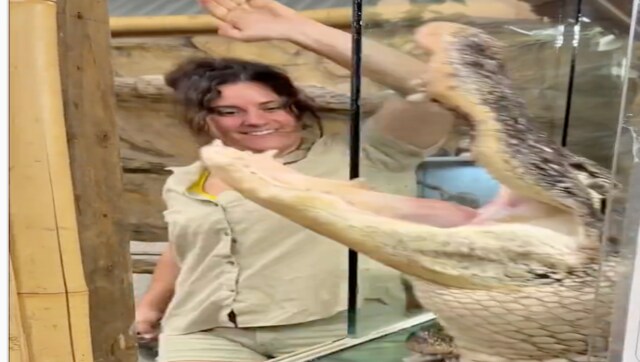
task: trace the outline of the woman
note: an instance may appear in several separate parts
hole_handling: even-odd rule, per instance
[[[162,318],[162,332],[159,339],[159,362],[186,362],[196,361],[229,362],[260,361],[344,336],[347,295],[347,250],[342,247],[249,202],[207,172],[199,161],[189,166],[174,168],[163,189],[170,246],[160,258],[148,291],[139,302],[136,312],[136,329],[143,338],[152,339],[158,335],[158,323]],[[296,88],[285,74],[267,65],[233,59],[191,59],[180,65],[166,76],[166,83],[174,89],[186,112],[187,124],[204,143],[216,138],[231,147],[252,152],[277,150],[277,158],[290,167],[306,174],[329,179],[346,180],[349,175],[349,145],[347,135],[322,136],[314,107]],[[362,139],[361,173],[369,186],[388,193],[415,195],[415,168],[423,159],[436,151],[452,125],[451,115],[431,103],[410,103],[399,98],[389,101],[366,123]],[[242,41],[288,40],[348,68],[350,63],[351,39],[349,34],[307,19],[274,1],[203,0],[202,4],[221,22],[219,34]],[[424,68],[421,62],[378,44],[364,42],[363,71],[368,77],[406,96],[414,92],[411,83]],[[361,256],[360,305],[393,306],[401,298],[402,290],[399,274]],[[381,278],[394,281],[394,287],[373,285]],[[460,222],[468,221],[462,213]]]

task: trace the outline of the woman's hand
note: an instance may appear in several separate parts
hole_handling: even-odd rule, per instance
[[[301,26],[307,24],[311,21],[300,15],[294,10],[272,0],[198,0],[203,8],[220,21],[218,33],[223,36],[243,41],[282,40],[289,40],[289,36]]]
[[[159,311],[157,309],[151,308],[141,303],[136,309],[134,327],[138,341],[141,343],[148,343],[156,340],[160,331],[160,324],[163,314]]]

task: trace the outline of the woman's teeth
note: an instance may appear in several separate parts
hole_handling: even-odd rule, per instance
[[[252,135],[265,135],[270,134],[275,132],[275,130],[260,130],[262,131],[247,132],[247,134]]]

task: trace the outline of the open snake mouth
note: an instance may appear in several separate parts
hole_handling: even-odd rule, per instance
[[[373,253],[381,261],[417,277],[437,279],[439,283],[459,286],[512,281],[515,274],[519,274],[525,279],[538,276],[544,268],[565,268],[584,259],[576,252],[579,229],[572,213],[575,204],[565,205],[555,200],[554,190],[546,187],[546,179],[537,177],[541,168],[516,167],[524,154],[548,148],[554,150],[529,130],[517,97],[510,103],[502,100],[512,98],[509,84],[494,81],[505,77],[500,59],[501,48],[497,42],[481,31],[461,25],[448,23],[429,23],[418,30],[416,38],[419,44],[431,47],[430,72],[425,80],[427,94],[443,105],[456,109],[474,125],[476,137],[484,139],[473,142],[472,153],[498,181],[507,186],[501,196],[485,207],[477,210],[447,202],[386,194],[367,189],[362,183],[319,179],[302,175],[272,159],[273,154],[256,155],[231,149],[218,142],[203,148],[202,160],[229,185],[259,204],[305,227],[345,244],[358,243],[364,254]],[[412,248],[426,247],[420,241],[426,239],[435,245],[440,239],[440,246],[427,245],[424,252],[412,253]],[[470,263],[483,264],[482,271],[463,271]],[[551,161],[551,168],[544,164],[542,171],[557,171]],[[520,258],[531,258],[525,266],[518,263]],[[353,236],[359,233],[368,234],[368,240]],[[458,239],[460,244],[452,247],[453,239]],[[553,151],[550,160],[559,158]],[[567,189],[580,186],[573,182]]]

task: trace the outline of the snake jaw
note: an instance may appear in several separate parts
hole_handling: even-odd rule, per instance
[[[525,103],[514,90],[502,60],[505,46],[483,31],[464,25],[445,22],[432,22],[422,26],[415,32],[415,41],[431,55],[421,86],[429,97],[460,116],[471,128],[471,153],[474,160],[489,171],[496,180],[521,195],[576,215],[584,227],[584,244],[587,249],[599,245],[600,235],[603,219],[599,206],[602,194],[593,188],[602,183],[589,180],[601,177],[595,174],[587,175],[575,165],[577,157],[549,140],[547,136],[530,125]],[[612,184],[610,177],[604,176],[605,184]],[[589,164],[588,169],[596,169]]]

